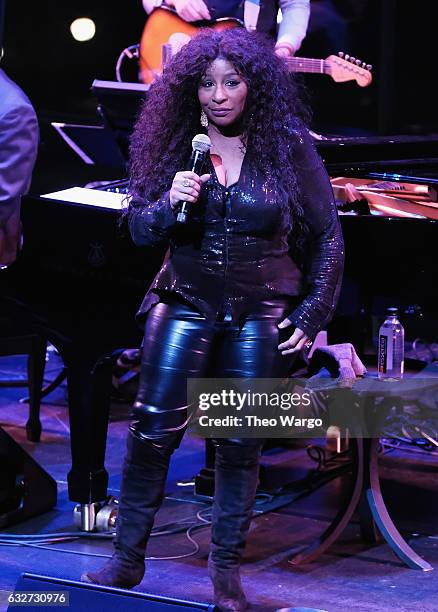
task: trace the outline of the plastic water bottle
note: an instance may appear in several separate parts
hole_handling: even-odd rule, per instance
[[[379,379],[397,380],[403,378],[404,366],[404,331],[403,327],[398,319],[398,308],[388,308],[386,318],[379,330],[378,359],[378,375]]]

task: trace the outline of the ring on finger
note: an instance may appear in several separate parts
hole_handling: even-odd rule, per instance
[[[307,340],[305,343],[303,348],[307,351],[311,351],[310,350],[313,344],[313,341],[311,340]]]
[[[186,179],[183,180],[183,186],[186,187],[190,187],[191,185],[191,180],[186,178]]]

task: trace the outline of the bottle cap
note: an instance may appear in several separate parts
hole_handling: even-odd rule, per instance
[[[394,307],[390,307],[392,308],[387,308],[387,314],[390,316],[397,316],[398,314],[398,308]]]

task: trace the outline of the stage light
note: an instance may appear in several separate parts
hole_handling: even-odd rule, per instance
[[[74,39],[78,41],[83,42],[91,40],[94,36],[96,31],[96,27],[94,21],[88,18],[78,18],[73,21],[70,26],[70,30],[72,35]]]

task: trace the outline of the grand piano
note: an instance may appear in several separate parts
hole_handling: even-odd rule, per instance
[[[135,247],[121,227],[119,204],[125,187],[122,180],[94,190],[81,189],[41,196],[30,195],[24,198],[22,206],[23,248],[17,262],[2,274],[2,302],[18,324],[44,335],[59,351],[67,368],[72,464],[68,477],[69,498],[80,505],[81,527],[85,530],[94,530],[97,504],[106,500],[108,477],[104,464],[114,350],[141,345],[141,332],[134,322],[134,314],[146,288],[160,266],[164,253]],[[436,325],[438,299],[434,255],[434,241],[438,239],[438,219],[417,215],[398,216],[380,211],[371,215],[342,214],[341,218],[346,244],[346,265],[341,310],[333,325],[333,339],[349,340],[375,297],[382,296],[392,301],[391,305],[418,304],[425,319]],[[357,180],[398,181],[400,175],[434,188],[438,181],[438,136],[390,136],[392,137],[328,138],[318,140],[317,144],[331,177],[335,179],[348,177]],[[345,311],[353,323],[345,328]],[[351,304],[352,286],[357,295]]]
[[[438,134],[431,136],[383,136],[351,138],[331,138],[317,143],[330,176],[336,197],[342,199],[342,187],[347,181],[363,187],[362,195],[368,199],[372,215],[342,214],[341,220],[346,248],[346,261],[343,286],[337,316],[331,328],[333,342],[340,340],[339,333],[353,342],[362,353],[370,350],[372,315],[383,318],[387,306],[398,306],[404,320],[407,334],[419,335],[430,341],[438,336],[438,290],[433,249],[438,220],[437,190],[438,186]],[[432,197],[424,196],[426,189]]]

